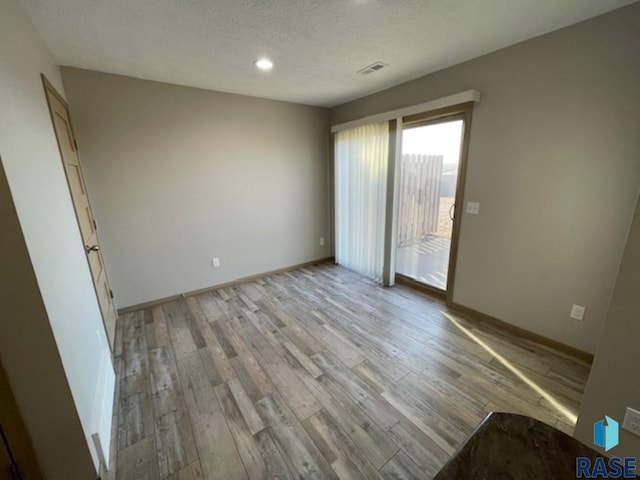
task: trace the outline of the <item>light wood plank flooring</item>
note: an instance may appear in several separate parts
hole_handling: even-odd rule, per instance
[[[403,287],[384,288],[341,267],[324,263],[124,315],[118,320],[115,363],[117,372],[116,413],[114,417],[112,467],[105,478],[121,480],[162,479],[198,479],[431,478],[488,411],[503,411],[527,414],[571,433],[589,369],[588,365],[560,353],[449,312],[442,303]]]

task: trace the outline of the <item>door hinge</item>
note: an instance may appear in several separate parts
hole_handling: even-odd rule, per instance
[[[76,139],[74,138],[73,140],[75,149],[77,152],[78,148],[78,143]]]
[[[97,230],[97,224],[95,220],[91,221],[93,222],[94,229]]]
[[[111,299],[115,298],[114,297],[113,291],[110,289],[109,291]]]

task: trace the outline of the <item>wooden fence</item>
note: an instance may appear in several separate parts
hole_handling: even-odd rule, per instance
[[[419,242],[437,231],[440,202],[440,191],[443,167],[443,155],[428,155],[406,154],[402,156],[400,186],[398,226],[398,246],[404,246]]]

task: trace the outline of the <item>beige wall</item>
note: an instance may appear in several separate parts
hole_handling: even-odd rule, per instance
[[[63,78],[79,143],[79,150],[104,252],[105,262],[117,304],[120,308],[230,281],[246,276],[329,256],[329,246],[319,246],[319,237],[328,235],[327,164],[328,110],[319,108],[184,87],[77,69],[62,68]],[[211,257],[220,257],[221,268],[212,268]]]
[[[62,92],[60,73],[53,57],[37,33],[17,0],[0,0],[0,154],[5,175],[0,176],[0,355],[39,460],[47,479],[75,480],[95,478],[97,457],[90,435],[97,431],[108,449],[114,379],[106,338],[53,130],[40,77],[41,71]]]
[[[619,10],[332,109],[332,125],[474,88],[482,92],[483,98],[474,110],[465,200],[481,202],[480,216],[463,215],[454,301],[505,321],[588,352],[593,352],[606,314],[640,184],[640,89],[639,35],[640,3]],[[588,307],[583,323],[568,318],[573,303]]]
[[[575,436],[586,444],[593,445],[593,423],[608,415],[622,424],[627,406],[640,411],[640,349],[637,344],[640,337],[640,304],[638,297],[640,282],[640,206],[637,206],[635,215],[625,250],[605,326],[600,339],[582,403]],[[640,456],[640,437],[621,429],[619,446],[608,452],[608,456]]]
[[[95,473],[69,387],[25,244],[3,169],[0,167],[0,223],[2,230],[0,237],[0,337],[0,358],[5,366],[10,383],[40,464],[47,478],[68,478],[89,479]]]

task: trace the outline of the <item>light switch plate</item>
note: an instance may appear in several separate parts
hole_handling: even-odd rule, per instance
[[[480,203],[478,202],[467,202],[466,209],[466,213],[469,214],[473,214],[475,215],[479,214]]]

